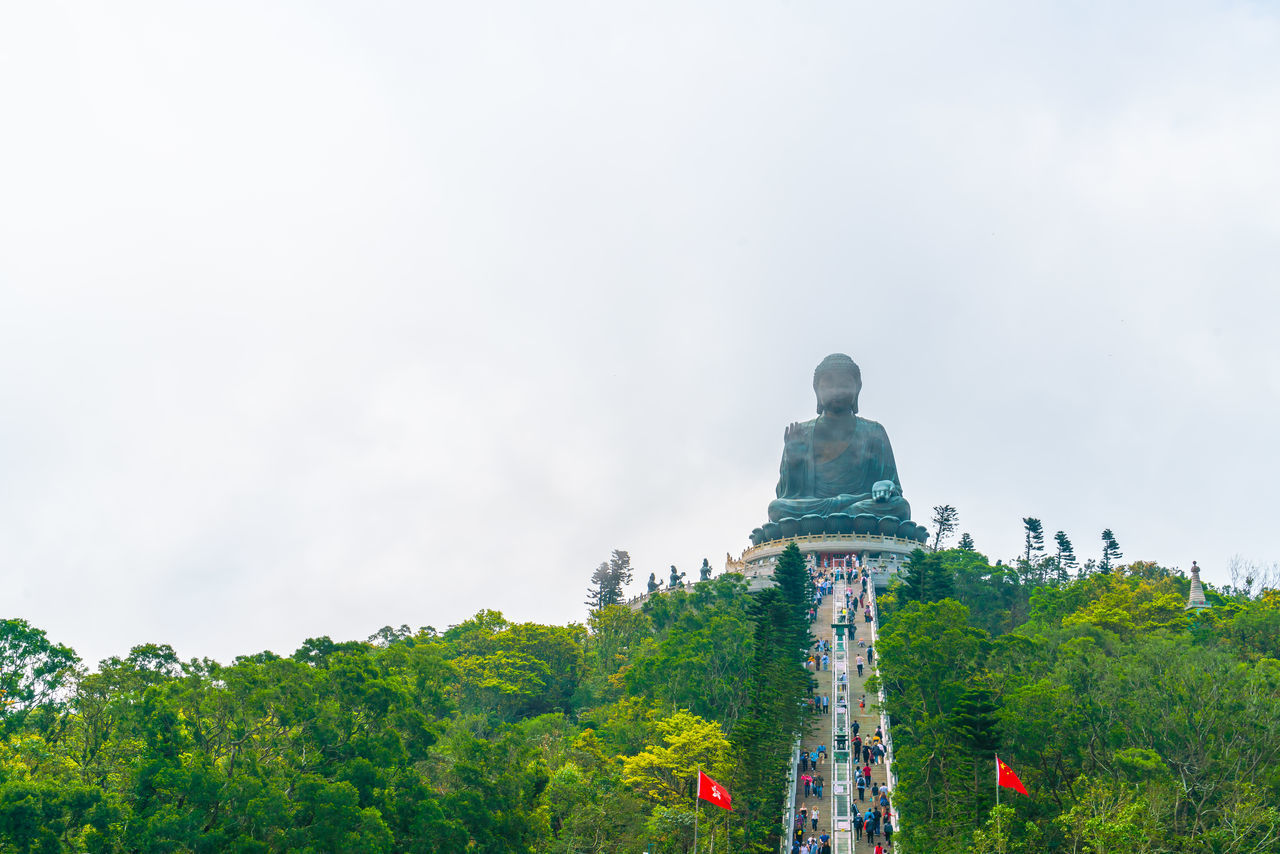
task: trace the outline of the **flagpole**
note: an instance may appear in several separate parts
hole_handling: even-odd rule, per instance
[[[997,754],[996,758],[997,764],[996,799],[997,837],[1001,842],[1001,847],[1003,850],[1003,838],[1001,828],[1001,814],[999,810],[1000,800],[1000,761]]]
[[[695,830],[693,846],[693,854],[697,854],[698,848],[698,820],[700,812],[698,805],[698,799],[701,777],[700,763],[697,772],[698,775],[695,782],[695,795],[694,799],[695,815]]]

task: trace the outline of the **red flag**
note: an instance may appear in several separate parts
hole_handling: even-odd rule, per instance
[[[1027,791],[1013,770],[997,757],[997,786],[1011,788],[1023,794],[1029,796]]]
[[[728,791],[703,772],[699,771],[698,790],[698,798],[708,801],[727,810],[731,810],[731,799]]]

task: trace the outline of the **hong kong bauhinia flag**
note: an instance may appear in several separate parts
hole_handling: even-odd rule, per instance
[[[997,756],[997,786],[1010,788],[1023,794],[1028,795],[1027,791],[1013,770],[1001,760]]]
[[[728,791],[703,772],[699,771],[698,788],[698,798],[708,801],[727,810],[731,810],[731,799]]]

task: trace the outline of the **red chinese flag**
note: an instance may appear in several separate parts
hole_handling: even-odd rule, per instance
[[[1011,788],[1025,795],[1029,794],[1013,770],[997,757],[997,786]]]
[[[731,799],[728,791],[703,772],[699,771],[698,790],[698,798],[708,801],[727,810],[731,810]]]

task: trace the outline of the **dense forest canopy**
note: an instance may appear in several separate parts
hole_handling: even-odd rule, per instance
[[[262,651],[230,662],[181,661],[167,645],[145,644],[89,670],[66,648],[20,618],[0,622],[0,852],[590,852],[688,852],[694,817],[691,783],[699,766],[731,789],[733,820],[703,825],[703,839],[741,851],[776,851],[787,761],[809,681],[795,654],[811,641],[803,616],[812,588],[794,546],[779,560],[778,587],[752,594],[734,574],[649,597],[639,610],[617,604],[617,581],[631,571],[621,551],[591,576],[593,608],[584,626],[513,623],[490,609],[444,631],[386,627],[362,643],[313,638],[288,657]],[[1199,852],[1260,854],[1280,849],[1280,593],[1246,584],[1206,592],[1212,609],[1187,612],[1188,578],[1152,563],[1078,565],[1062,540],[1051,554],[1034,535],[1021,561],[993,565],[963,536],[960,549],[915,553],[893,588],[881,597],[880,677],[893,727],[901,829],[894,846],[917,852]],[[1030,796],[1009,794],[993,809],[996,754],[1018,771]]]
[[[489,609],[445,631],[384,628],[364,643],[312,639],[287,658],[268,652],[240,657],[228,665],[206,660],[181,661],[167,645],[143,645],[88,672],[69,650],[20,619],[0,622],[3,741],[0,745],[0,852],[582,852],[685,851],[695,817],[689,786],[699,765],[731,789],[735,808],[730,824],[720,821],[702,835],[732,833],[737,851],[775,850],[791,736],[800,724],[799,697],[807,679],[795,652],[809,643],[802,617],[806,588],[798,552],[789,570],[798,576],[779,588],[752,595],[739,575],[727,575],[652,598],[642,611],[607,603],[591,611],[586,625],[553,626],[511,622]]]
[[[1063,567],[1064,542],[1051,557],[1038,548],[1037,525],[1029,525],[1027,554],[1013,566],[993,565],[971,546],[934,553],[916,552],[893,592],[881,597],[881,676],[893,722],[904,850],[936,852],[1134,852],[1274,852],[1280,849],[1280,623],[1280,593],[1243,586],[1206,592],[1212,609],[1187,611],[1189,579],[1154,563]],[[995,754],[1016,769],[1030,797],[1008,793],[995,812]]]

